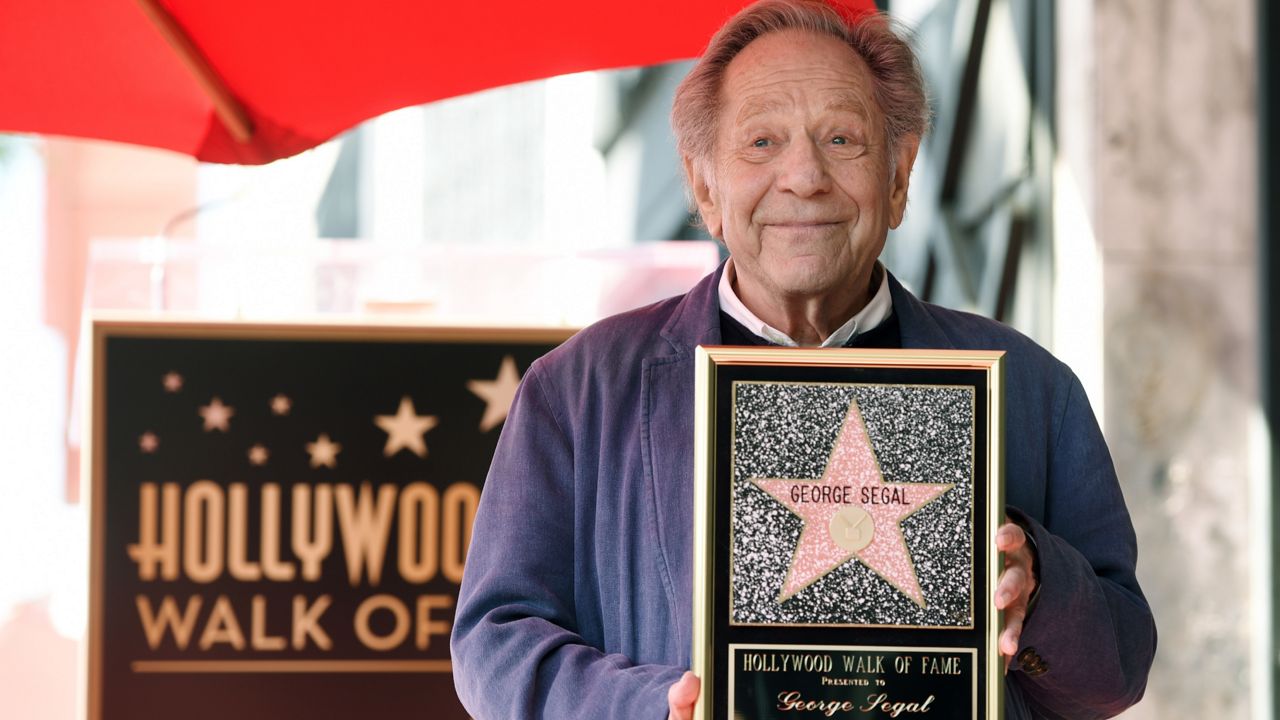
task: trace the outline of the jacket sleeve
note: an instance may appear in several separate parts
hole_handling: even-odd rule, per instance
[[[1154,619],[1135,577],[1137,552],[1135,535],[1106,445],[1079,380],[1072,374],[1067,399],[1051,446],[1043,523],[1013,508],[1010,514],[1030,532],[1038,552],[1040,588],[1036,605],[1027,619],[1010,675],[1038,715],[1050,718],[1105,718],[1117,714],[1141,699],[1156,646]],[[1019,667],[1023,653],[1039,658],[1045,670],[1037,675]]]
[[[505,423],[477,511],[451,641],[455,686],[465,707],[478,720],[505,718],[666,718],[666,692],[684,671],[674,667],[635,664],[620,654],[608,654],[586,643],[576,628],[575,605],[576,562],[573,434],[564,417],[554,410],[537,362],[526,375]]]

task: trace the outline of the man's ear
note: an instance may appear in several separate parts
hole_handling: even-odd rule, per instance
[[[912,169],[919,148],[920,140],[918,136],[908,135],[900,138],[897,150],[895,169],[891,182],[890,193],[890,228],[896,228],[901,224],[907,203],[909,183]]]
[[[690,157],[684,157],[683,162],[687,183],[700,214],[702,221],[710,235],[716,238],[722,238],[722,216],[715,197],[704,175],[698,168],[699,163],[695,163]]]

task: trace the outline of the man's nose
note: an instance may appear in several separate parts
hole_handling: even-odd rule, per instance
[[[830,190],[831,178],[827,164],[828,160],[814,141],[807,139],[803,141],[790,143],[780,158],[781,166],[777,183],[780,190],[791,192],[801,197],[824,193]]]

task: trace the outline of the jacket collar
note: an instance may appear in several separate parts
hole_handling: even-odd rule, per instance
[[[889,273],[889,283],[894,312],[898,317],[903,348],[911,349],[954,349],[955,345],[935,319],[929,305],[917,298],[903,286],[894,275]]]
[[[717,345],[721,343],[718,291],[718,285],[725,266],[723,260],[717,269],[700,280],[678,303],[671,317],[661,331],[661,335],[672,345],[677,355],[689,354],[696,345]]]
[[[715,345],[721,343],[718,286],[724,267],[723,261],[718,268],[698,282],[678,303],[671,317],[661,331],[661,336],[670,343],[677,355],[687,354],[697,345]],[[954,349],[955,345],[934,318],[928,306],[907,290],[893,274],[889,272],[888,277],[894,313],[898,316],[903,347],[910,349]]]

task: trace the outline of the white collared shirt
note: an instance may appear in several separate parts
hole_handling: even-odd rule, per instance
[[[735,271],[731,256],[727,261],[718,286],[720,308],[732,318],[744,326],[748,331],[769,342],[788,347],[799,347],[799,343],[783,332],[765,323],[743,304],[732,287]],[[872,330],[889,317],[892,311],[892,302],[887,279],[887,272],[877,263],[881,279],[878,288],[869,301],[862,309],[837,329],[821,343],[819,347],[842,347],[854,336]]]

